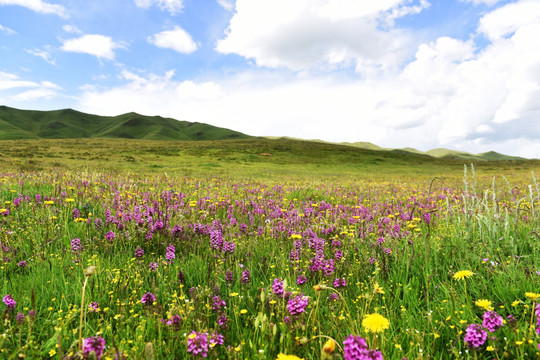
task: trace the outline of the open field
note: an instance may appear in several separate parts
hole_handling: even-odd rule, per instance
[[[540,238],[539,220],[540,192],[534,173],[540,174],[539,161],[481,162],[465,168],[463,162],[313,143],[254,139],[213,142],[183,142],[83,139],[0,141],[0,237],[3,262],[0,268],[4,320],[0,325],[0,358],[105,359],[123,358],[132,359],[214,358],[235,359],[381,359],[522,359],[539,358]]]

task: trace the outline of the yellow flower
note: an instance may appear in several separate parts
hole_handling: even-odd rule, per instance
[[[379,314],[375,313],[366,315],[362,323],[362,325],[366,331],[375,333],[380,332],[384,330],[389,328],[390,324],[389,320]]]
[[[56,351],[53,349],[49,351],[49,356],[52,357],[56,354]]]
[[[48,200],[44,201],[44,204],[47,205],[53,205],[54,203],[55,202],[51,200]]]
[[[466,278],[468,278],[474,275],[474,274],[472,271],[468,270],[463,270],[456,272],[453,276],[453,278],[456,280],[462,280]]]
[[[380,286],[379,286],[378,282],[375,282],[374,287],[374,294],[385,294],[384,289]]]
[[[476,305],[481,308],[489,311],[492,310],[493,310],[492,303],[492,302],[486,299],[481,299],[476,301],[475,300],[475,305]]]
[[[493,351],[496,349],[492,346],[490,345],[488,346],[487,346],[486,350],[489,351]]]
[[[540,297],[540,294],[531,292],[527,292],[526,291],[525,296],[535,302],[537,302]]]
[[[278,354],[278,355],[276,360],[303,360],[303,358],[299,358],[298,356],[292,355],[287,355],[282,353]]]
[[[327,353],[328,354],[332,354],[334,353],[336,344],[334,340],[333,339],[329,339],[324,345],[323,348],[323,352]]]
[[[76,201],[72,198],[66,198],[65,201],[66,203],[70,203]]]
[[[242,314],[246,314],[248,311],[245,309],[243,309],[239,312]]]

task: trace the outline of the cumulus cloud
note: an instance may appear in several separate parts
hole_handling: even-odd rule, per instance
[[[409,35],[402,30],[389,26],[395,18],[420,11],[429,5],[425,0],[409,5],[410,1],[402,0],[369,1],[337,0],[300,0],[292,2],[287,0],[237,0],[236,11],[226,31],[225,37],[218,42],[216,49],[224,54],[237,54],[256,61],[257,65],[273,68],[283,67],[295,70],[304,70],[316,67],[354,66],[358,72],[366,73],[379,69],[384,69],[400,64],[407,52]]]
[[[65,25],[61,28],[66,32],[70,33],[81,34],[82,32],[77,26],[71,25]]]
[[[115,56],[114,50],[118,48],[125,48],[122,44],[114,42],[111,37],[95,34],[88,34],[80,37],[64,41],[61,49],[68,52],[86,53],[97,57],[100,59],[105,58],[103,59],[113,60]]]
[[[136,6],[147,9],[154,5],[158,6],[162,11],[166,11],[174,15],[181,12],[183,8],[183,0],[134,0]]]
[[[441,146],[471,152],[495,151],[529,157],[539,157],[540,145],[540,48],[537,44],[540,34],[540,24],[532,14],[526,21],[513,13],[533,12],[530,1],[520,1],[499,8],[485,14],[478,23],[478,34],[490,34],[488,45],[476,43],[477,36],[462,40],[446,36],[416,46],[412,60],[403,67],[375,77],[346,79],[334,76],[333,72],[320,72],[316,75],[298,72],[296,77],[278,70],[260,69],[224,76],[211,81],[201,80],[178,81],[172,71],[162,75],[122,71],[122,85],[106,89],[87,87],[79,99],[79,108],[84,111],[107,115],[132,111],[154,114],[226,127],[253,135],[282,135],[338,141],[370,141],[382,146],[396,148],[409,146],[424,150]],[[277,52],[268,57],[269,52],[261,52],[261,61],[275,61],[275,66],[282,64],[297,64],[295,56]],[[305,61],[298,60],[298,69],[304,69]],[[387,1],[386,10],[398,3]],[[385,57],[381,57],[374,64],[381,64]],[[298,22],[297,15],[288,14]]]
[[[0,0],[0,5],[16,5],[28,8],[29,9],[38,13],[49,14],[54,14],[66,18],[68,17],[68,13],[66,9],[62,5],[52,4],[45,2],[41,0]]]
[[[178,26],[175,26],[173,30],[169,30],[158,33],[152,36],[148,37],[148,41],[158,47],[171,49],[181,53],[189,54],[197,50],[197,44],[193,40],[191,36],[184,30]]]

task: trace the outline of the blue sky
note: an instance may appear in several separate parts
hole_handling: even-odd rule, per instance
[[[386,148],[413,147],[422,150],[443,147],[476,153],[493,150],[508,154],[540,158],[540,0],[115,0],[0,0],[0,104],[19,108],[45,110],[67,108],[103,115],[116,115],[131,111],[226,127],[252,135],[285,136],[341,142],[369,141]]]

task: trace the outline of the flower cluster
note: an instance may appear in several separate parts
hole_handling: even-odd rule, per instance
[[[100,360],[104,351],[105,347],[105,341],[102,337],[96,336],[91,336],[93,337],[85,338],[84,341],[84,357],[85,359],[89,358],[91,353],[93,352],[94,353],[97,360]]]
[[[373,349],[369,349],[366,340],[360,336],[356,336],[351,334],[343,342],[344,360],[383,360],[383,356],[381,352],[377,350]]]
[[[292,316],[297,316],[305,312],[305,310],[309,302],[309,298],[308,297],[301,294],[289,300],[287,305],[287,309]]]

